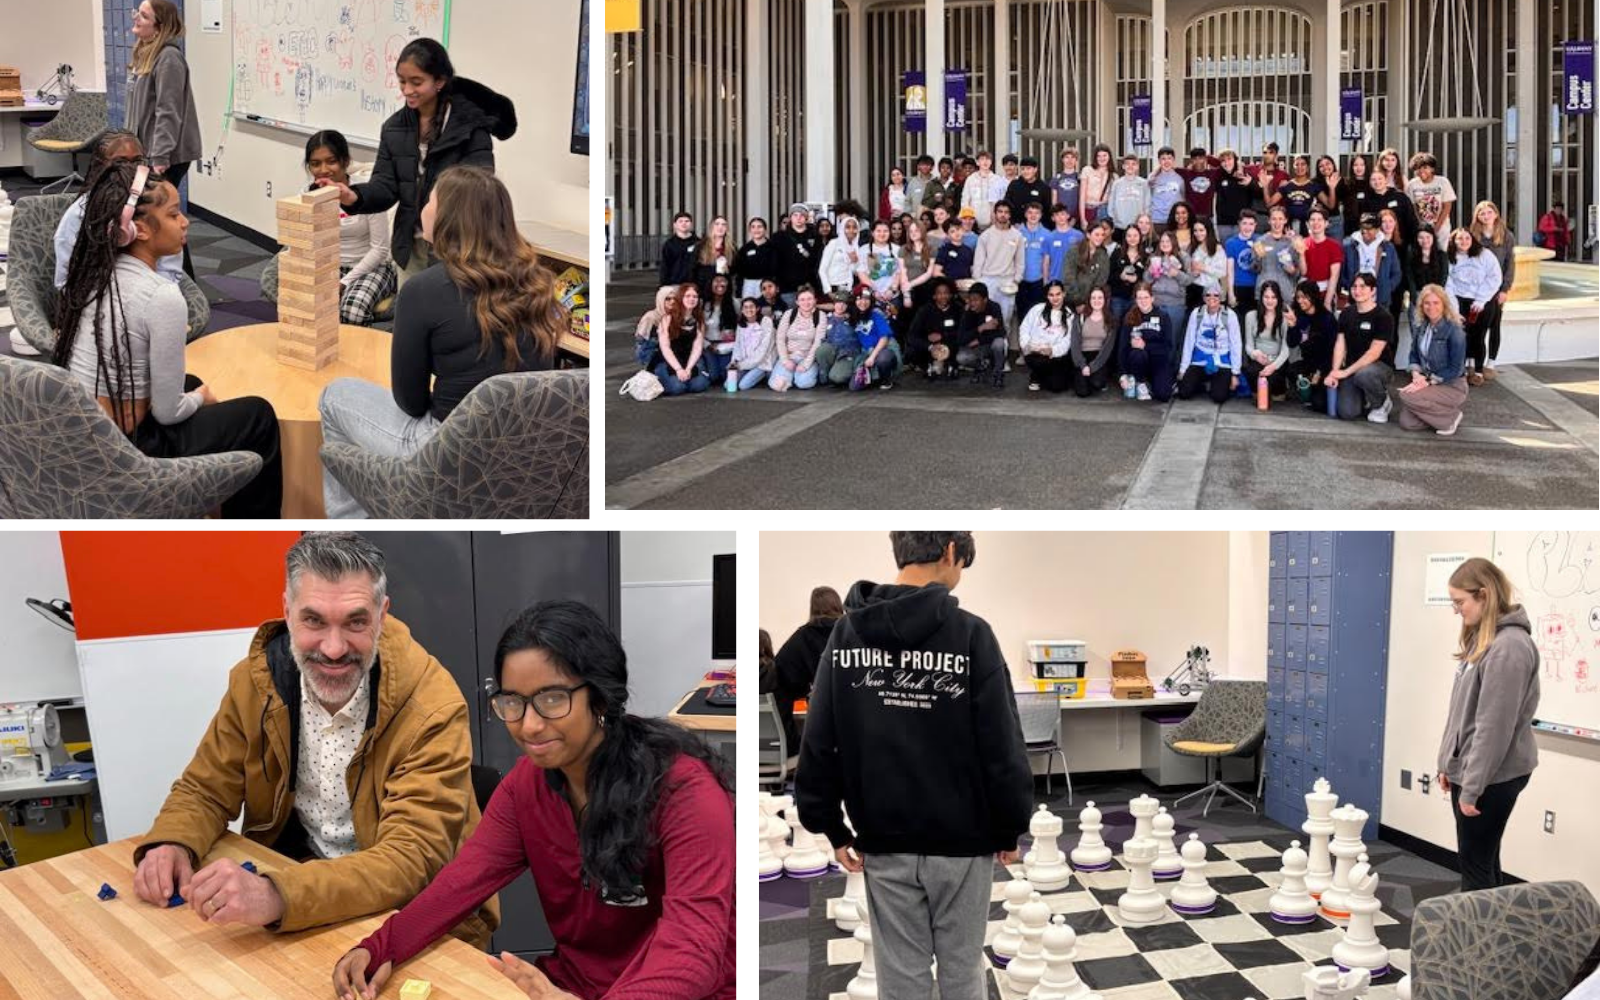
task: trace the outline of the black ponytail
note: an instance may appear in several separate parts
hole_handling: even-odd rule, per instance
[[[627,714],[628,682],[626,655],[615,632],[587,605],[571,601],[541,601],[520,614],[501,637],[494,658],[496,684],[500,682],[504,660],[513,653],[533,649],[542,651],[562,671],[588,684],[590,710],[606,732],[588,766],[588,804],[579,827],[581,870],[585,882],[611,901],[626,902],[640,895],[646,859],[655,842],[651,821],[664,788],[666,774],[681,755],[704,762],[724,790],[732,794],[732,777],[727,763],[697,735],[663,720]],[[564,775],[551,769],[546,776],[557,787],[564,787]]]
[[[351,155],[347,139],[342,133],[336,130],[322,130],[313,134],[308,140],[305,147],[304,164],[308,166],[314,154],[321,148],[327,148],[334,156],[341,168],[348,170],[351,162]]]

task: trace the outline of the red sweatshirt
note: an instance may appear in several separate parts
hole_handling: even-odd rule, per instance
[[[636,907],[602,903],[597,889],[584,889],[580,879],[580,851],[572,812],[562,795],[548,784],[546,771],[523,758],[500,783],[475,833],[422,893],[359,945],[373,954],[369,969],[392,959],[397,966],[415,956],[527,869],[532,872],[545,917],[558,946],[536,964],[558,987],[586,1000],[733,1000],[735,994],[734,825],[731,801],[704,762],[681,756],[669,769],[651,826],[657,842],[649,854],[643,878],[647,903]]]

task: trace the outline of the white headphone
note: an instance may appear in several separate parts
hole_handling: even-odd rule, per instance
[[[125,205],[119,219],[112,224],[114,241],[119,249],[129,246],[137,238],[137,232],[133,222],[133,217],[140,197],[148,180],[151,168],[147,165],[139,165]]]

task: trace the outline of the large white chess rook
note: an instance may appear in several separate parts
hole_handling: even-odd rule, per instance
[[[1181,852],[1182,877],[1178,884],[1172,888],[1171,903],[1173,910],[1183,915],[1198,915],[1211,912],[1215,908],[1217,893],[1209,884],[1205,875],[1206,862],[1206,850],[1197,833],[1191,833]]]
[[[1040,804],[1030,824],[1030,833],[1033,839],[1033,845],[1023,858],[1026,876],[1034,887],[1042,891],[1057,891],[1066,887],[1070,880],[1070,871],[1059,849],[1058,840],[1063,828],[1062,820],[1050,812],[1044,804]]]
[[[1112,851],[1104,842],[1101,832],[1103,826],[1101,813],[1090,800],[1087,805],[1080,813],[1079,823],[1080,837],[1078,844],[1070,853],[1070,859],[1073,867],[1080,871],[1101,871],[1111,868]]]
[[[1280,888],[1269,898],[1269,911],[1273,919],[1279,923],[1294,924],[1309,923],[1315,919],[1318,906],[1307,890],[1306,879],[1308,860],[1306,852],[1301,849],[1299,840],[1294,840],[1282,856],[1281,881]]]
[[[1013,879],[1004,889],[1005,900],[1003,906],[1006,916],[1001,928],[991,944],[997,966],[1004,968],[1017,953],[1021,942],[1021,908],[1032,898],[1033,888],[1026,879]]]
[[[1347,903],[1350,914],[1349,924],[1342,939],[1334,945],[1331,956],[1339,968],[1347,970],[1367,970],[1373,979],[1381,978],[1389,973],[1389,951],[1377,938],[1374,927],[1374,918],[1381,905],[1375,896],[1378,880],[1377,874],[1371,870],[1367,857],[1363,852],[1350,872],[1350,886]]]
[[[1320,896],[1321,914],[1326,918],[1340,924],[1349,919],[1350,913],[1348,906],[1351,869],[1357,857],[1365,851],[1360,836],[1368,817],[1366,812],[1349,803],[1331,812],[1334,829],[1334,837],[1329,849],[1336,860],[1331,884]]]
[[[1135,829],[1129,840],[1151,838],[1153,829],[1152,822],[1160,806],[1158,800],[1146,794],[1142,794],[1129,801],[1129,810],[1135,819]]]
[[[866,894],[864,893],[856,905],[860,924],[853,932],[853,936],[862,946],[862,961],[856,976],[851,979],[847,986],[846,993],[848,1000],[877,1000],[878,993],[877,989],[872,935]]]
[[[1040,893],[1035,891],[1019,911],[1021,926],[1021,942],[1016,955],[1006,967],[1004,973],[1012,990],[1025,996],[1042,978],[1045,968],[1043,957],[1043,936],[1051,915],[1048,905],[1044,902]]]
[[[1124,861],[1131,873],[1129,887],[1118,901],[1118,911],[1123,920],[1129,923],[1150,923],[1161,919],[1167,912],[1167,902],[1155,888],[1150,870],[1159,849],[1153,841],[1147,838],[1135,838],[1124,843]]]
[[[1331,883],[1332,871],[1329,850],[1329,839],[1335,830],[1329,815],[1337,804],[1337,795],[1333,794],[1329,782],[1324,778],[1319,777],[1313,787],[1313,791],[1304,795],[1308,816],[1301,829],[1309,836],[1308,867],[1306,879],[1307,890],[1313,898],[1320,898],[1321,894]]]

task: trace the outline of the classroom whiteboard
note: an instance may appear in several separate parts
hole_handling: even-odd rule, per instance
[[[669,713],[684,696],[699,685],[711,664],[709,639],[712,626],[712,582],[708,581],[625,582],[620,585],[620,636],[628,659],[630,696],[628,710],[638,715],[659,716]]]
[[[393,72],[400,50],[412,39],[431,36],[448,46],[449,0],[233,0],[232,114],[255,123],[308,133],[332,127],[352,141],[375,147],[383,121],[404,104]]]
[[[33,598],[47,602],[58,598],[70,599],[58,532],[21,531],[0,533],[0,564],[8,568],[0,577],[0,703],[79,698],[82,694],[74,635],[47,621],[26,605],[26,599]]]
[[[1528,613],[1541,656],[1541,700],[1537,717],[1542,721],[1600,730],[1600,532],[1496,532],[1495,536],[1495,560],[1510,579]]]

